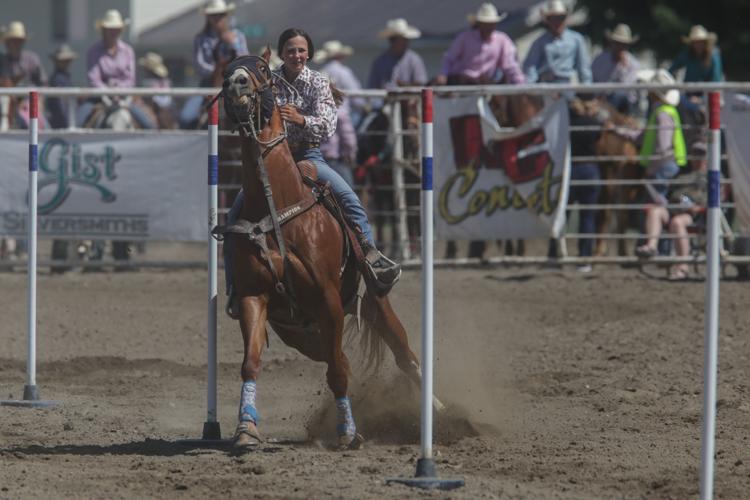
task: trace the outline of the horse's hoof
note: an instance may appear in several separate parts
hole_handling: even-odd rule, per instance
[[[232,448],[234,452],[242,452],[251,451],[257,448],[261,444],[262,440],[256,426],[253,422],[241,422],[238,426],[235,433]]]
[[[358,433],[354,435],[345,435],[339,437],[339,451],[357,450],[361,449],[365,441],[362,435]]]

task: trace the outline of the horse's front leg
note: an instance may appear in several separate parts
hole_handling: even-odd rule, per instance
[[[261,440],[257,427],[259,421],[259,417],[256,407],[256,383],[261,367],[261,355],[267,337],[266,324],[268,297],[264,296],[246,296],[240,298],[240,324],[242,332],[244,345],[244,357],[241,372],[243,382],[239,410],[238,425],[235,433],[233,445],[235,449],[250,449],[258,446]]]

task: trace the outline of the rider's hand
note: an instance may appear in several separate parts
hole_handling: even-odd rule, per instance
[[[281,106],[280,111],[282,118],[286,121],[300,125],[304,127],[305,119],[303,115],[299,113],[298,109],[294,106],[290,104],[285,105]]]

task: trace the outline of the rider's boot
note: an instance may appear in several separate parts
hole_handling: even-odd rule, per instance
[[[401,268],[400,264],[391,260],[384,255],[366,239],[362,233],[358,233],[358,239],[365,258],[365,262],[373,280],[376,289],[375,291],[378,296],[385,296],[398,281],[401,274]]]

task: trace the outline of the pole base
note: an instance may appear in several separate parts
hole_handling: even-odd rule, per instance
[[[25,408],[51,408],[61,406],[63,402],[52,400],[43,400],[39,399],[38,389],[36,385],[24,385],[23,398],[22,400],[0,400],[0,406],[18,407]]]
[[[204,422],[202,438],[198,439],[186,439],[178,440],[177,443],[187,447],[202,448],[227,448],[231,445],[232,441],[231,439],[221,439],[221,432],[219,422],[213,422],[207,421]]]
[[[390,478],[386,479],[386,484],[400,484],[417,488],[430,490],[434,489],[441,490],[451,490],[465,486],[464,479],[452,478],[437,478],[435,463],[433,459],[420,458],[417,462],[416,477],[412,478]]]

